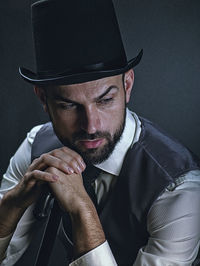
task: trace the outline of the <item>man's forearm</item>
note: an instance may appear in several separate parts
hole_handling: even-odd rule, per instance
[[[74,254],[76,258],[84,254],[102,244],[105,240],[105,236],[97,213],[93,203],[86,191],[83,185],[82,175],[74,173],[70,175],[66,174],[59,170],[51,167],[45,170],[60,177],[56,182],[50,184],[50,187],[54,196],[58,201],[63,210],[69,213],[72,223],[72,230],[74,246]]]
[[[0,202],[0,263],[2,262],[5,257],[6,251],[11,239],[14,232],[18,223],[24,212],[22,209],[13,208],[12,203],[10,206],[9,198],[6,194]]]
[[[74,254],[76,258],[79,257],[84,254],[100,245],[104,242],[105,242],[105,237],[99,218],[95,208],[93,204],[89,202],[88,202],[87,206],[84,206],[79,212],[71,214],[72,226],[73,233],[74,247]]]
[[[6,194],[0,202],[0,238],[2,238],[6,237],[14,232],[17,225],[25,210],[25,209],[15,207],[12,203],[10,199],[9,200],[9,195]]]
[[[26,207],[24,206],[19,206],[15,203],[17,203],[17,200],[15,196],[15,188],[10,191],[6,193],[0,201],[0,238],[6,237],[14,232],[19,221],[24,213],[26,209]]]

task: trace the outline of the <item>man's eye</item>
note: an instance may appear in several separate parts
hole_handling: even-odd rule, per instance
[[[68,109],[66,110],[72,109],[76,107],[76,104],[72,103],[61,103],[57,105],[60,107],[58,108],[64,109]]]
[[[110,103],[114,100],[113,99],[111,96],[110,98],[106,98],[102,99],[97,102],[99,104],[105,105]]]

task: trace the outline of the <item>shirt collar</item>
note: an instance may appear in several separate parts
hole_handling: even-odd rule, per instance
[[[98,168],[113,175],[114,175],[118,176],[121,170],[122,165],[127,151],[131,145],[132,144],[136,142],[139,138],[140,132],[141,131],[140,122],[138,118],[134,113],[130,112],[128,108],[126,110],[126,117],[124,130],[121,137],[119,142],[116,144],[115,148],[111,154],[108,159],[101,163],[94,165]]]

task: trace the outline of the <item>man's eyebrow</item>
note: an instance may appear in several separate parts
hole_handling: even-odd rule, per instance
[[[108,88],[108,89],[99,96],[94,99],[96,100],[100,100],[101,99],[112,90],[114,89],[118,91],[119,89],[119,87],[113,85],[109,87]]]
[[[52,98],[54,99],[52,100],[59,101],[63,101],[64,102],[77,104],[78,103],[74,101],[67,98],[60,96],[62,95],[54,94]]]
[[[54,93],[52,97],[53,100],[57,101],[61,101],[69,103],[79,104],[77,102],[64,97],[58,94]],[[114,89],[118,91],[119,89],[120,88],[114,85],[113,85],[109,87],[108,87],[105,92],[104,92],[100,95],[94,99],[96,101],[101,99],[112,90]]]

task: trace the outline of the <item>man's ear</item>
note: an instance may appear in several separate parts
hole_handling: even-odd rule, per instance
[[[47,103],[47,99],[45,91],[45,89],[40,87],[34,87],[34,91],[37,97],[38,97],[42,104],[43,108],[45,112],[48,112]]]
[[[134,82],[134,72],[132,68],[131,70],[130,70],[125,73],[124,80],[124,86],[126,98],[126,103],[128,103],[130,99],[132,89]]]

